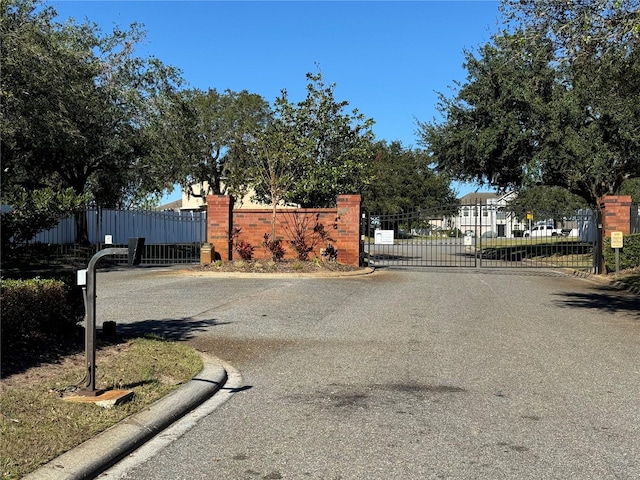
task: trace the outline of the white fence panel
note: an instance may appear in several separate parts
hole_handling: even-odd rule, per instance
[[[181,212],[132,211],[110,210],[102,210],[99,223],[102,236],[101,240],[103,243],[105,235],[112,235],[114,244],[127,244],[129,237],[145,237],[145,244],[201,243],[206,237],[206,212],[193,212],[189,211]]]
[[[61,220],[60,220],[57,226],[49,230],[38,233],[29,243],[42,243],[56,245],[70,244],[75,242],[76,237],[75,218],[66,218]]]
[[[167,211],[162,212],[154,211],[101,209],[101,210],[87,210],[87,230],[89,242],[95,245],[105,242],[105,235],[111,235],[113,245],[126,245],[130,237],[145,237],[145,244],[172,244],[201,243],[206,240],[206,211],[183,211],[179,212]],[[66,218],[59,221],[56,227],[38,234],[29,243],[37,242],[51,244],[71,244],[76,242],[76,227],[74,218]]]
[[[578,230],[579,234],[578,235],[579,241],[584,242],[590,242],[592,243],[596,241],[597,229],[595,214],[591,209],[581,209],[577,211]]]

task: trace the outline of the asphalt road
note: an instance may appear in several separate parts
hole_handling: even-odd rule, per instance
[[[192,277],[148,269],[98,273],[98,323],[115,320],[123,331],[145,330],[183,340],[228,362],[240,372],[242,388],[182,436],[137,465],[105,473],[106,478],[150,479],[640,479],[640,302],[636,296],[600,284],[546,270],[382,270],[371,275],[342,278],[248,278]]]

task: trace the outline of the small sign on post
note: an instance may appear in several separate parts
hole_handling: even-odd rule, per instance
[[[612,232],[611,233],[611,247],[615,249],[623,248],[623,232],[618,231],[614,231]]]
[[[611,234],[611,248],[615,249],[615,251],[616,275],[619,271],[619,249],[623,247],[623,238],[624,240],[623,232],[617,231],[612,231]]]
[[[87,276],[87,269],[81,269],[77,271],[77,285],[79,286],[86,287],[87,281],[86,282]]]

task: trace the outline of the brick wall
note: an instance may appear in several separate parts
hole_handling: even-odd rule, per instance
[[[338,250],[338,262],[357,266],[359,262],[360,234],[360,195],[342,195],[337,197],[337,207],[325,209],[276,209],[276,239],[280,239],[286,251],[285,259],[295,259],[298,255],[289,241],[296,236],[292,233],[305,226],[308,240],[312,238],[316,223],[323,225],[331,240],[329,242]],[[254,259],[269,259],[271,254],[262,247],[265,232],[271,234],[272,209],[233,209],[233,198],[222,195],[208,195],[207,200],[208,213],[207,222],[207,238],[222,261],[226,261],[239,258],[229,241],[229,233],[234,228],[240,228],[238,239],[255,246]],[[309,258],[321,258],[321,249],[326,248],[326,241],[316,245]]]
[[[601,202],[601,207],[603,214],[603,237],[610,236],[612,231],[619,231],[626,235],[630,234],[630,209],[632,202],[631,196],[604,196]]]

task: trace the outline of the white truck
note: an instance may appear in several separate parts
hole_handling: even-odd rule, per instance
[[[536,237],[559,236],[563,236],[562,229],[557,229],[552,225],[537,225],[530,230],[526,230],[523,235],[525,237]]]

